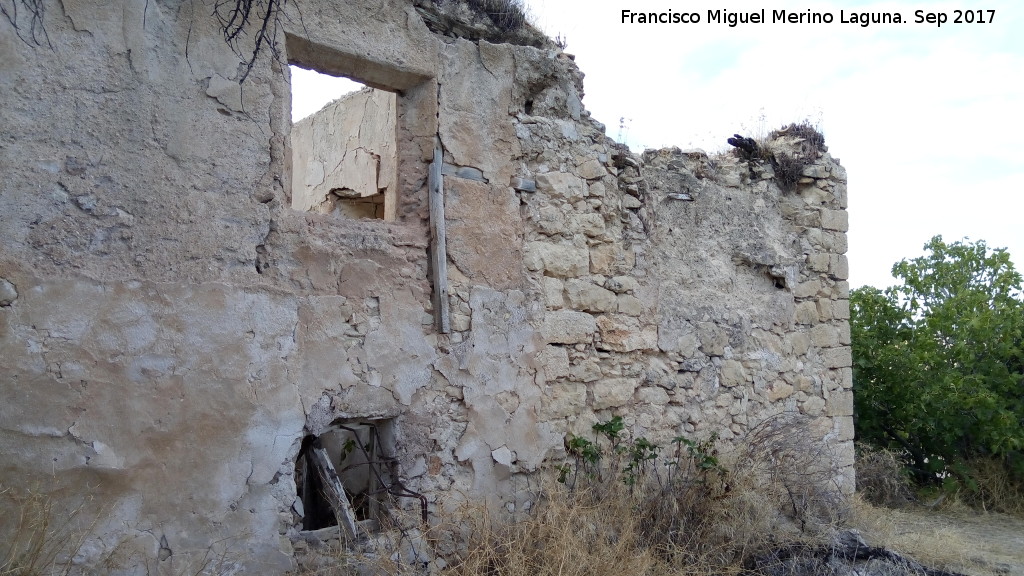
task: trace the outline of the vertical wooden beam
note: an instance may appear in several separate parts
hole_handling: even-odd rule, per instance
[[[429,208],[431,228],[431,245],[430,252],[434,291],[434,306],[436,327],[440,333],[451,333],[448,293],[445,219],[444,208],[443,179],[442,171],[443,167],[442,151],[439,143],[435,143],[433,162],[430,166],[428,181],[429,195]]]
[[[366,465],[368,474],[366,491],[367,507],[367,518],[378,522],[381,519],[379,494],[381,488],[377,472],[375,473],[375,467],[380,459],[378,455],[377,435],[375,426],[371,425],[365,429],[368,433],[368,437],[364,445],[368,461]],[[361,436],[358,441],[362,442]]]
[[[320,445],[319,441],[315,441],[307,453],[307,458],[311,458],[312,463],[321,480],[324,497],[328,500],[335,514],[337,521],[350,541],[355,541],[358,535],[355,514],[347,497],[342,483],[325,449]]]

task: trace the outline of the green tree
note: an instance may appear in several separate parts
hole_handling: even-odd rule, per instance
[[[883,290],[862,286],[851,294],[851,334],[853,346],[855,412],[859,439],[875,445],[901,450],[908,455],[919,482],[934,480],[936,472],[948,471],[967,481],[964,463],[975,456],[996,456],[1008,459],[1024,449],[1024,381],[1022,335],[1024,328],[1024,304],[1021,299],[1021,278],[1004,249],[989,250],[983,241],[945,243],[939,235],[925,245],[926,255],[894,264],[893,273],[903,284]]]

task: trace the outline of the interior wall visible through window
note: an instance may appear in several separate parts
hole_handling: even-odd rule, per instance
[[[292,209],[337,215],[348,218],[365,218],[394,220],[396,215],[397,163],[396,137],[397,97],[394,92],[371,88],[349,79],[331,76],[291,65],[292,124],[291,137],[292,163]]]

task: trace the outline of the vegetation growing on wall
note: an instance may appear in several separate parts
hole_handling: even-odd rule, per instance
[[[736,134],[727,140],[730,145],[734,147],[737,156],[751,164],[762,163],[771,165],[776,183],[783,191],[792,192],[801,178],[806,167],[814,163],[819,156],[828,150],[825,144],[823,135],[806,120],[800,123],[792,123],[770,133],[767,138],[757,139]],[[789,138],[799,144],[799,151],[793,154],[778,149],[772,143],[782,138]]]
[[[645,438],[631,436],[619,416],[593,426],[594,437],[568,435],[565,446],[571,461],[560,469],[563,486],[546,490],[541,501],[527,516],[510,525],[496,525],[484,514],[474,518],[469,545],[452,564],[451,573],[460,576],[484,574],[672,574],[729,574],[754,565],[766,552],[783,549],[789,544],[820,542],[841,520],[844,509],[839,491],[829,489],[832,471],[823,452],[825,448],[812,442],[805,419],[785,414],[755,425],[742,441],[720,453],[715,435],[699,438],[676,437],[669,446],[657,446]],[[774,573],[783,573],[781,563],[773,563]],[[766,573],[755,567],[746,573]]]
[[[926,255],[897,263],[892,273],[904,283],[884,290],[866,286],[851,292],[851,328],[857,432],[859,440],[901,452],[919,484],[944,482],[975,489],[973,458],[998,459],[1013,478],[1024,479],[1024,302],[1021,295],[1021,278],[1004,249],[989,249],[983,241],[947,243],[938,235],[925,245]]]

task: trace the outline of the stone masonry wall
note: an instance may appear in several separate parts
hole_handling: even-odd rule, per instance
[[[827,154],[786,133],[770,144],[807,162],[794,191],[781,190],[769,164],[670,149],[634,155],[608,139],[583,107],[582,73],[561,50],[458,38],[432,32],[411,0],[296,0],[278,33],[281,61],[264,55],[241,86],[244,59],[225,44],[209,3],[119,0],[115,11],[86,0],[47,2],[44,23],[53,48],[32,47],[0,20],[0,239],[0,485],[44,491],[61,510],[85,502],[89,536],[72,561],[77,570],[132,574],[197,571],[214,553],[220,571],[279,573],[292,567],[301,524],[296,507],[295,461],[303,441],[343,419],[389,419],[393,424],[398,472],[407,486],[427,496],[433,519],[460,498],[480,499],[513,511],[527,507],[533,477],[563,460],[566,433],[589,434],[592,424],[621,414],[633,432],[661,442],[680,434],[738,439],[757,423],[779,414],[802,415],[833,456],[841,487],[852,490],[852,411],[847,286],[845,170]],[[370,220],[293,209],[299,138],[292,132],[287,60],[395,93],[395,218]],[[444,179],[451,334],[437,332],[432,298],[427,173],[436,145],[452,170]],[[16,515],[3,509],[0,530]]]

